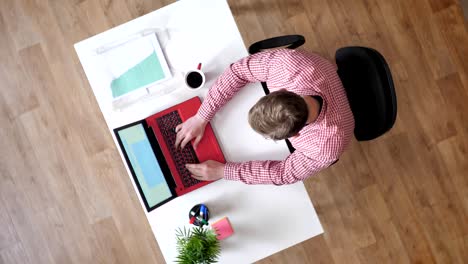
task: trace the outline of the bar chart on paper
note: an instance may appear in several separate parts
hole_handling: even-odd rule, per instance
[[[171,74],[155,34],[135,38],[111,48],[102,53],[103,58],[112,77],[110,87],[112,94],[112,98],[116,99],[137,90],[144,89],[171,78]]]

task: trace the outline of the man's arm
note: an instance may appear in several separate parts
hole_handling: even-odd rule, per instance
[[[277,50],[267,51],[248,56],[230,65],[220,77],[216,80],[214,84],[210,89],[198,112],[198,116],[209,122],[218,110],[224,106],[237,92],[248,83],[255,82],[264,82],[268,80],[269,67],[275,67],[275,65],[272,61]]]
[[[226,163],[224,169],[224,179],[231,180],[241,181],[247,184],[272,184],[279,185],[290,184],[301,181],[325,168],[329,166],[334,161],[322,160],[316,160],[306,156],[302,153],[296,150],[295,152],[282,161],[251,161],[238,163],[230,162]]]
[[[177,134],[175,144],[176,149],[180,146],[182,149],[194,138],[194,148],[201,139],[206,125],[213,117],[218,110],[231,99],[234,95],[238,91],[249,82],[263,81],[267,81],[268,77],[268,73],[272,67],[277,67],[278,63],[274,63],[272,59],[277,51],[268,51],[255,54],[242,59],[232,64],[215,82],[211,88],[196,115],[190,118],[175,128]]]

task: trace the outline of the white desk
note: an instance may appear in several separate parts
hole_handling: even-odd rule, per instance
[[[110,130],[145,117],[195,96],[203,97],[217,76],[221,74],[229,64],[247,55],[243,42],[226,1],[222,0],[188,0],[177,2],[85,40],[75,44],[75,48],[108,126]],[[324,232],[302,182],[286,186],[250,186],[237,182],[221,180],[176,199],[151,212],[147,213],[140,197],[140,202],[166,261],[173,262],[177,254],[175,244],[175,228],[188,226],[188,210],[194,205],[201,202],[207,204],[211,212],[211,222],[228,215],[235,231],[233,236],[221,242],[222,249],[220,263],[250,263],[268,256]],[[104,91],[109,85],[104,77],[106,73],[96,66],[94,50],[103,45],[147,28],[158,28],[163,30],[157,34],[175,78],[166,84],[178,89],[171,93],[151,98],[120,111],[114,111]],[[284,159],[289,153],[284,142],[275,143],[264,139],[250,128],[247,121],[248,110],[264,94],[259,84],[253,84],[246,87],[212,119],[212,125],[227,161],[244,161],[254,159]],[[199,61],[203,63],[203,69],[207,75],[207,83],[203,89],[196,91],[188,91],[183,88],[183,72],[195,68]],[[129,179],[133,184],[137,195],[138,191],[127,168]]]

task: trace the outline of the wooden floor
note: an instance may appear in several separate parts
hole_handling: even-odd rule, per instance
[[[398,116],[395,127],[387,134],[373,142],[360,143],[354,142],[337,164],[304,182],[325,230],[323,234],[259,262],[266,263],[468,263],[468,32],[458,0],[230,0],[230,5],[245,43],[283,34],[299,33],[306,36],[305,48],[332,59],[337,48],[348,45],[361,45],[374,47],[386,57],[392,70],[398,97]],[[73,48],[74,43],[173,2],[153,0],[0,0],[0,263],[165,263],[162,257]]]

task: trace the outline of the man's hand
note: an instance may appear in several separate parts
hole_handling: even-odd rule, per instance
[[[186,164],[186,168],[189,170],[192,175],[192,177],[198,180],[205,181],[212,181],[220,179],[224,177],[224,166],[226,165],[219,162],[211,160],[209,160],[199,164]]]
[[[176,127],[175,132],[177,133],[175,145],[176,149],[179,147],[184,148],[186,144],[195,138],[193,146],[195,149],[203,136],[204,132],[207,122],[201,118],[195,115]]]

